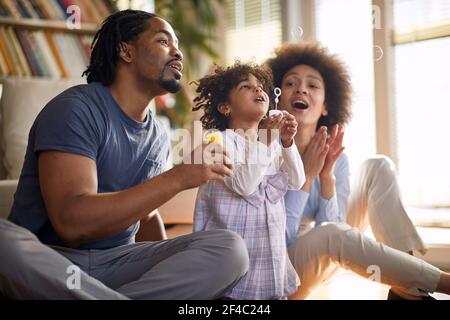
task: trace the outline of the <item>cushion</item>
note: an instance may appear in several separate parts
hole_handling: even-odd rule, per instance
[[[36,117],[43,107],[54,97],[66,89],[77,84],[85,83],[84,78],[63,80],[59,79],[31,78],[8,78],[3,80],[3,90],[0,103],[0,119],[1,123],[0,146],[3,156],[3,164],[6,171],[6,177],[9,179],[18,179],[21,171],[28,141],[28,137],[29,131]]]
[[[14,198],[14,194],[16,190],[18,182],[17,180],[0,180],[0,219],[4,218],[5,219],[7,218],[11,209],[13,202]]]
[[[0,108],[0,180],[5,179],[6,177],[6,171],[3,164],[4,152],[1,142],[3,141],[2,136],[3,129],[2,129],[1,110]],[[0,97],[1,99],[3,88],[3,80],[0,80]]]

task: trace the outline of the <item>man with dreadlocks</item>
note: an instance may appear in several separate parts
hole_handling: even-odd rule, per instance
[[[178,40],[171,26],[164,20],[155,15],[141,11],[125,10],[114,14],[106,19],[95,36],[90,64],[85,73],[88,84],[72,87],[50,101],[35,120],[29,135],[29,141],[24,164],[9,221],[0,220],[0,292],[12,298],[89,299],[218,299],[246,273],[248,266],[248,257],[244,242],[237,234],[223,230],[201,232],[165,241],[153,241],[152,226],[159,223],[158,218],[149,214],[182,190],[198,186],[210,180],[222,180],[231,174],[231,165],[182,164],[162,173],[169,151],[169,139],[162,125],[147,107],[153,97],[180,90],[183,55],[178,48]],[[135,242],[135,237],[145,241]]]

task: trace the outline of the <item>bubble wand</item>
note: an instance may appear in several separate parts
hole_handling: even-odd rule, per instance
[[[269,111],[269,116],[276,115],[280,114],[281,112],[278,108],[279,97],[281,94],[281,89],[277,87],[274,89],[275,99],[275,109]]]

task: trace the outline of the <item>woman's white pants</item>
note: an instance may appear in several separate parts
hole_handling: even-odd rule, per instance
[[[408,296],[419,296],[426,292],[435,292],[441,273],[439,269],[407,253],[416,250],[424,253],[426,249],[414,226],[408,216],[402,203],[393,163],[388,157],[378,156],[367,160],[361,165],[353,180],[348,204],[347,223],[326,223],[308,230],[303,230],[302,234],[288,249],[288,253],[301,281],[296,297],[304,299],[319,285],[326,280],[338,270],[339,266],[350,270],[364,277],[379,280],[383,283],[393,286],[397,290]],[[369,224],[377,241],[363,235]]]

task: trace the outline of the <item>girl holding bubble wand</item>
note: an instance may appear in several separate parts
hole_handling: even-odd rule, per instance
[[[261,134],[258,140],[258,126],[269,110],[269,95],[265,92],[271,92],[271,74],[267,70],[255,65],[236,63],[233,67],[215,69],[214,74],[206,76],[199,81],[194,111],[202,108],[205,112],[201,119],[205,129],[213,129],[222,131],[223,142],[234,166],[233,175],[221,181],[210,182],[200,187],[197,196],[194,217],[194,231],[217,229],[228,229],[240,234],[247,246],[249,257],[249,271],[225,296],[234,299],[284,299],[297,290],[299,280],[287,256],[285,235],[286,223],[285,209],[283,197],[288,189],[297,190],[301,188],[305,180],[303,164],[293,139],[297,130],[297,124],[293,116],[286,112],[280,112],[267,118],[264,123],[264,129],[278,130],[280,135],[272,134],[266,141]],[[280,143],[274,140],[278,135]]]

